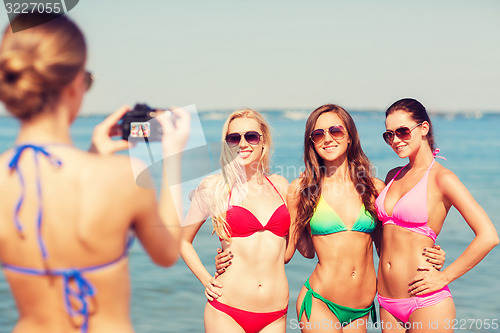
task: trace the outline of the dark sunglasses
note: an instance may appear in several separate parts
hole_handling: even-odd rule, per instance
[[[262,135],[255,131],[247,131],[249,132],[241,133],[231,133],[226,136],[226,143],[230,146],[237,146],[240,142],[242,136],[243,136],[247,143],[251,145],[258,145],[260,141],[260,139]]]
[[[345,135],[345,131],[342,125],[336,125],[332,126],[327,129],[317,129],[313,131],[312,132],[310,136],[311,140],[316,144],[322,142],[324,139],[326,135],[326,131],[328,131],[333,139],[336,140],[340,140],[344,139]]]
[[[383,138],[385,142],[389,145],[392,145],[394,140],[394,136],[397,136],[399,139],[404,140],[408,140],[411,138],[411,134],[412,130],[419,126],[423,124],[423,122],[422,122],[410,127],[410,128],[405,126],[397,128],[395,131],[389,130],[383,133]]]
[[[91,87],[94,80],[94,76],[93,76],[92,72],[88,71],[85,71],[84,81],[85,83],[86,89],[87,91],[90,90]]]

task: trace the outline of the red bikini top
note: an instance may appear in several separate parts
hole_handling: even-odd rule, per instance
[[[291,220],[289,213],[284,203],[277,208],[264,226],[251,211],[241,206],[234,205],[230,205],[231,193],[230,191],[228,203],[228,209],[226,215],[226,221],[229,227],[229,232],[231,237],[247,237],[257,232],[266,230],[271,232],[280,237],[284,237],[288,234]],[[281,195],[266,175],[265,177],[273,187],[283,201],[284,201]]]

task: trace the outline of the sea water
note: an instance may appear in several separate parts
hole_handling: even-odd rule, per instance
[[[181,259],[172,267],[166,269],[155,266],[137,241],[130,253],[130,270],[132,285],[132,295],[131,316],[135,330],[140,333],[167,332],[203,332],[203,313],[206,302],[204,288]],[[500,139],[497,132],[500,127],[500,114],[472,115],[441,115],[432,117],[437,145],[447,160],[438,159],[440,163],[455,173],[485,210],[499,231],[500,221],[495,212],[500,196]],[[487,322],[500,321],[500,248],[495,248],[481,263],[462,277],[450,284],[457,311],[456,331],[471,332],[499,332],[500,329],[485,328]],[[307,112],[277,110],[264,113],[271,125],[274,144],[274,153],[272,159],[272,171],[282,175],[290,181],[297,177],[302,170],[303,134]],[[385,130],[383,112],[353,112],[363,148],[373,164],[376,176],[382,179],[391,168],[404,164],[384,142],[381,134]],[[460,214],[452,207],[437,241],[446,251],[446,265],[454,261],[472,241],[474,234]],[[299,332],[296,323],[295,305],[297,296],[303,284],[315,267],[316,259],[306,260],[297,253],[286,268],[290,292],[287,332]],[[202,154],[188,154],[189,161],[184,163],[185,173],[183,187],[185,194],[193,189],[202,177],[217,168],[218,156]],[[227,112],[216,111],[200,113],[201,126],[192,133],[193,140],[215,147],[220,143],[221,131]],[[214,257],[216,248],[220,245],[216,236],[211,234],[212,230],[211,224],[208,220],[196,236],[194,246],[209,272],[214,273]],[[0,273],[0,332],[11,332],[17,318],[16,308],[4,276]],[[79,117],[72,126],[72,136],[75,146],[84,149],[88,148],[93,127],[103,120],[103,116]],[[0,151],[5,151],[13,145],[19,127],[15,119],[3,117],[0,121]],[[135,155],[140,155],[145,146],[138,146]],[[369,332],[378,332],[381,330],[369,328]],[[152,173],[159,183],[159,174]],[[158,150],[158,144],[153,144],[153,149]],[[188,207],[189,201],[183,203]]]

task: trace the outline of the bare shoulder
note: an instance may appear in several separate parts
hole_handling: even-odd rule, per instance
[[[12,157],[12,149],[10,149],[0,154],[0,165],[6,166],[5,167],[0,169],[0,182],[4,179],[10,174],[8,166],[9,162],[10,164],[10,160]]]
[[[297,193],[300,186],[301,179],[299,178],[295,179],[290,183],[289,189],[289,193],[293,193],[293,194]]]
[[[291,215],[293,216],[292,221],[295,221],[295,217],[293,217],[297,214],[300,200],[299,190],[300,188],[301,179],[297,178],[291,182],[288,188],[286,199],[287,201],[287,206]],[[296,222],[291,222],[294,223]]]
[[[12,156],[12,152],[13,150],[11,149],[9,149],[5,151],[0,154],[0,161],[6,161],[8,158]]]
[[[114,155],[104,156],[82,151],[81,158],[74,161],[73,163],[79,163],[79,168],[78,177],[86,184],[100,184],[102,189],[106,188],[106,192],[119,192],[115,194],[123,194],[141,192],[153,190],[155,186],[153,179],[150,172],[150,167],[142,161],[138,159],[123,155]]]
[[[444,192],[451,191],[458,186],[462,184],[458,177],[450,170],[444,167],[441,164],[437,163],[435,170],[434,175],[436,183],[443,193]]]
[[[89,163],[95,167],[103,171],[110,172],[118,176],[130,176],[144,171],[148,169],[148,166],[142,161],[136,158],[130,157],[123,155],[115,155],[103,156],[85,152],[85,153],[88,158]]]
[[[214,211],[217,202],[220,200],[222,191],[222,196],[229,194],[229,187],[223,179],[222,173],[217,173],[203,178],[199,185],[189,193],[190,206],[188,214],[183,222],[186,225],[205,221]]]
[[[225,186],[222,180],[222,175],[219,173],[217,174],[210,175],[202,179],[200,183],[197,188],[192,191],[189,196],[191,200],[194,200],[198,202],[205,201],[209,202],[213,200],[213,196],[215,191],[222,186]],[[229,189],[226,185],[226,189],[229,193]]]
[[[211,175],[210,175],[202,179],[200,183],[197,188],[198,191],[202,191],[206,190],[213,191],[218,186],[220,186],[219,182],[222,180],[222,175],[219,173]]]
[[[100,155],[98,154],[85,151],[80,151],[84,158],[88,159],[89,162],[98,164],[99,163],[110,164],[108,163],[117,164],[126,164],[130,165],[130,161],[133,160],[137,163],[141,162],[141,163],[145,164],[143,162],[138,159],[124,155],[112,154],[114,155]]]
[[[301,180],[299,177],[291,182],[288,188],[287,195],[288,200],[289,202],[293,202],[298,201],[298,195],[300,187]]]
[[[4,164],[2,165],[6,165],[10,162],[9,159],[11,159],[13,155],[13,151],[14,150],[10,149],[6,151],[1,153],[0,156],[0,163]]]
[[[288,180],[284,177],[280,175],[276,174],[271,174],[273,175],[269,175],[268,177],[275,186],[280,188],[280,192],[282,189],[283,193],[288,188],[289,184]]]
[[[372,180],[373,183],[378,193],[379,193],[385,188],[386,184],[380,179],[373,177]]]

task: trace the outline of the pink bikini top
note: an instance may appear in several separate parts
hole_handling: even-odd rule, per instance
[[[388,215],[385,209],[385,199],[388,191],[394,180],[406,166],[400,169],[376,199],[375,204],[379,220],[382,221],[382,226],[389,224],[393,224],[399,226],[416,233],[424,235],[435,241],[437,236],[435,232],[428,226],[427,195],[427,185],[429,172],[435,162],[434,158],[427,171],[418,183],[407,193],[400,198],[396,203],[392,212],[392,216]]]
[[[266,230],[271,232],[280,237],[284,237],[288,234],[291,220],[287,207],[284,203],[276,209],[265,225],[260,222],[251,211],[241,206],[233,205],[229,204],[231,197],[231,192],[229,193],[228,208],[226,215],[226,221],[229,227],[229,232],[231,237],[247,237],[257,232]],[[266,175],[265,177],[280,196],[280,198],[284,201],[281,195]]]

